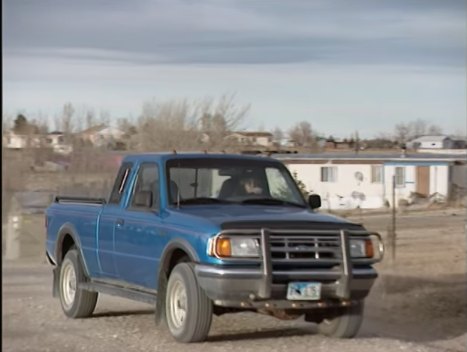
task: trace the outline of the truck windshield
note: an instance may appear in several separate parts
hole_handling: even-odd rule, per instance
[[[227,203],[298,206],[305,208],[306,204],[297,186],[284,165],[279,162],[267,160],[262,161],[246,159],[208,158],[193,158],[185,159],[181,158],[167,161],[167,181],[170,204],[194,204]]]

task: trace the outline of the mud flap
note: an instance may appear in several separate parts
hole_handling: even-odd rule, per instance
[[[52,296],[55,297],[59,297],[59,282],[60,268],[59,266],[55,266],[53,270],[53,275],[52,292]]]
[[[158,327],[161,323],[165,322],[165,301],[166,295],[167,281],[167,276],[165,273],[161,273],[158,288],[158,292],[156,300],[155,315],[155,322]]]

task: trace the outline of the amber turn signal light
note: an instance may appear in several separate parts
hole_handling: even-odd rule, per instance
[[[372,258],[374,257],[374,253],[373,242],[371,239],[366,239],[365,242],[365,251],[366,255],[368,258]]]
[[[231,255],[231,246],[230,239],[228,238],[218,238],[216,242],[216,254],[221,257],[230,257]]]

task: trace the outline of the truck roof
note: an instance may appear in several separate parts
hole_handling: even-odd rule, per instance
[[[185,152],[181,153],[169,152],[161,152],[159,153],[142,153],[126,155],[123,159],[123,161],[140,162],[159,161],[164,162],[169,160],[180,159],[196,159],[200,158],[207,159],[235,159],[265,161],[265,160],[269,161],[280,162],[279,160],[272,158],[264,156],[258,156],[239,154],[215,153]]]

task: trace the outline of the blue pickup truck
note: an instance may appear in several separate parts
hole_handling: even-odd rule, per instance
[[[317,324],[321,334],[348,339],[356,335],[362,322],[364,302],[377,276],[373,264],[382,259],[383,249],[380,236],[344,219],[315,212],[322,202],[318,195],[310,195],[306,200],[285,166],[276,159],[260,156],[195,153],[156,153],[125,156],[108,199],[57,196],[46,212],[46,255],[53,267],[53,295],[59,297],[64,314],[72,318],[88,317],[93,313],[99,293],[115,295],[154,304],[156,323],[164,322],[175,339],[181,342],[197,342],[205,340],[209,332],[213,315],[245,311],[251,311],[274,316],[280,319],[292,319],[304,316],[306,321]]]

